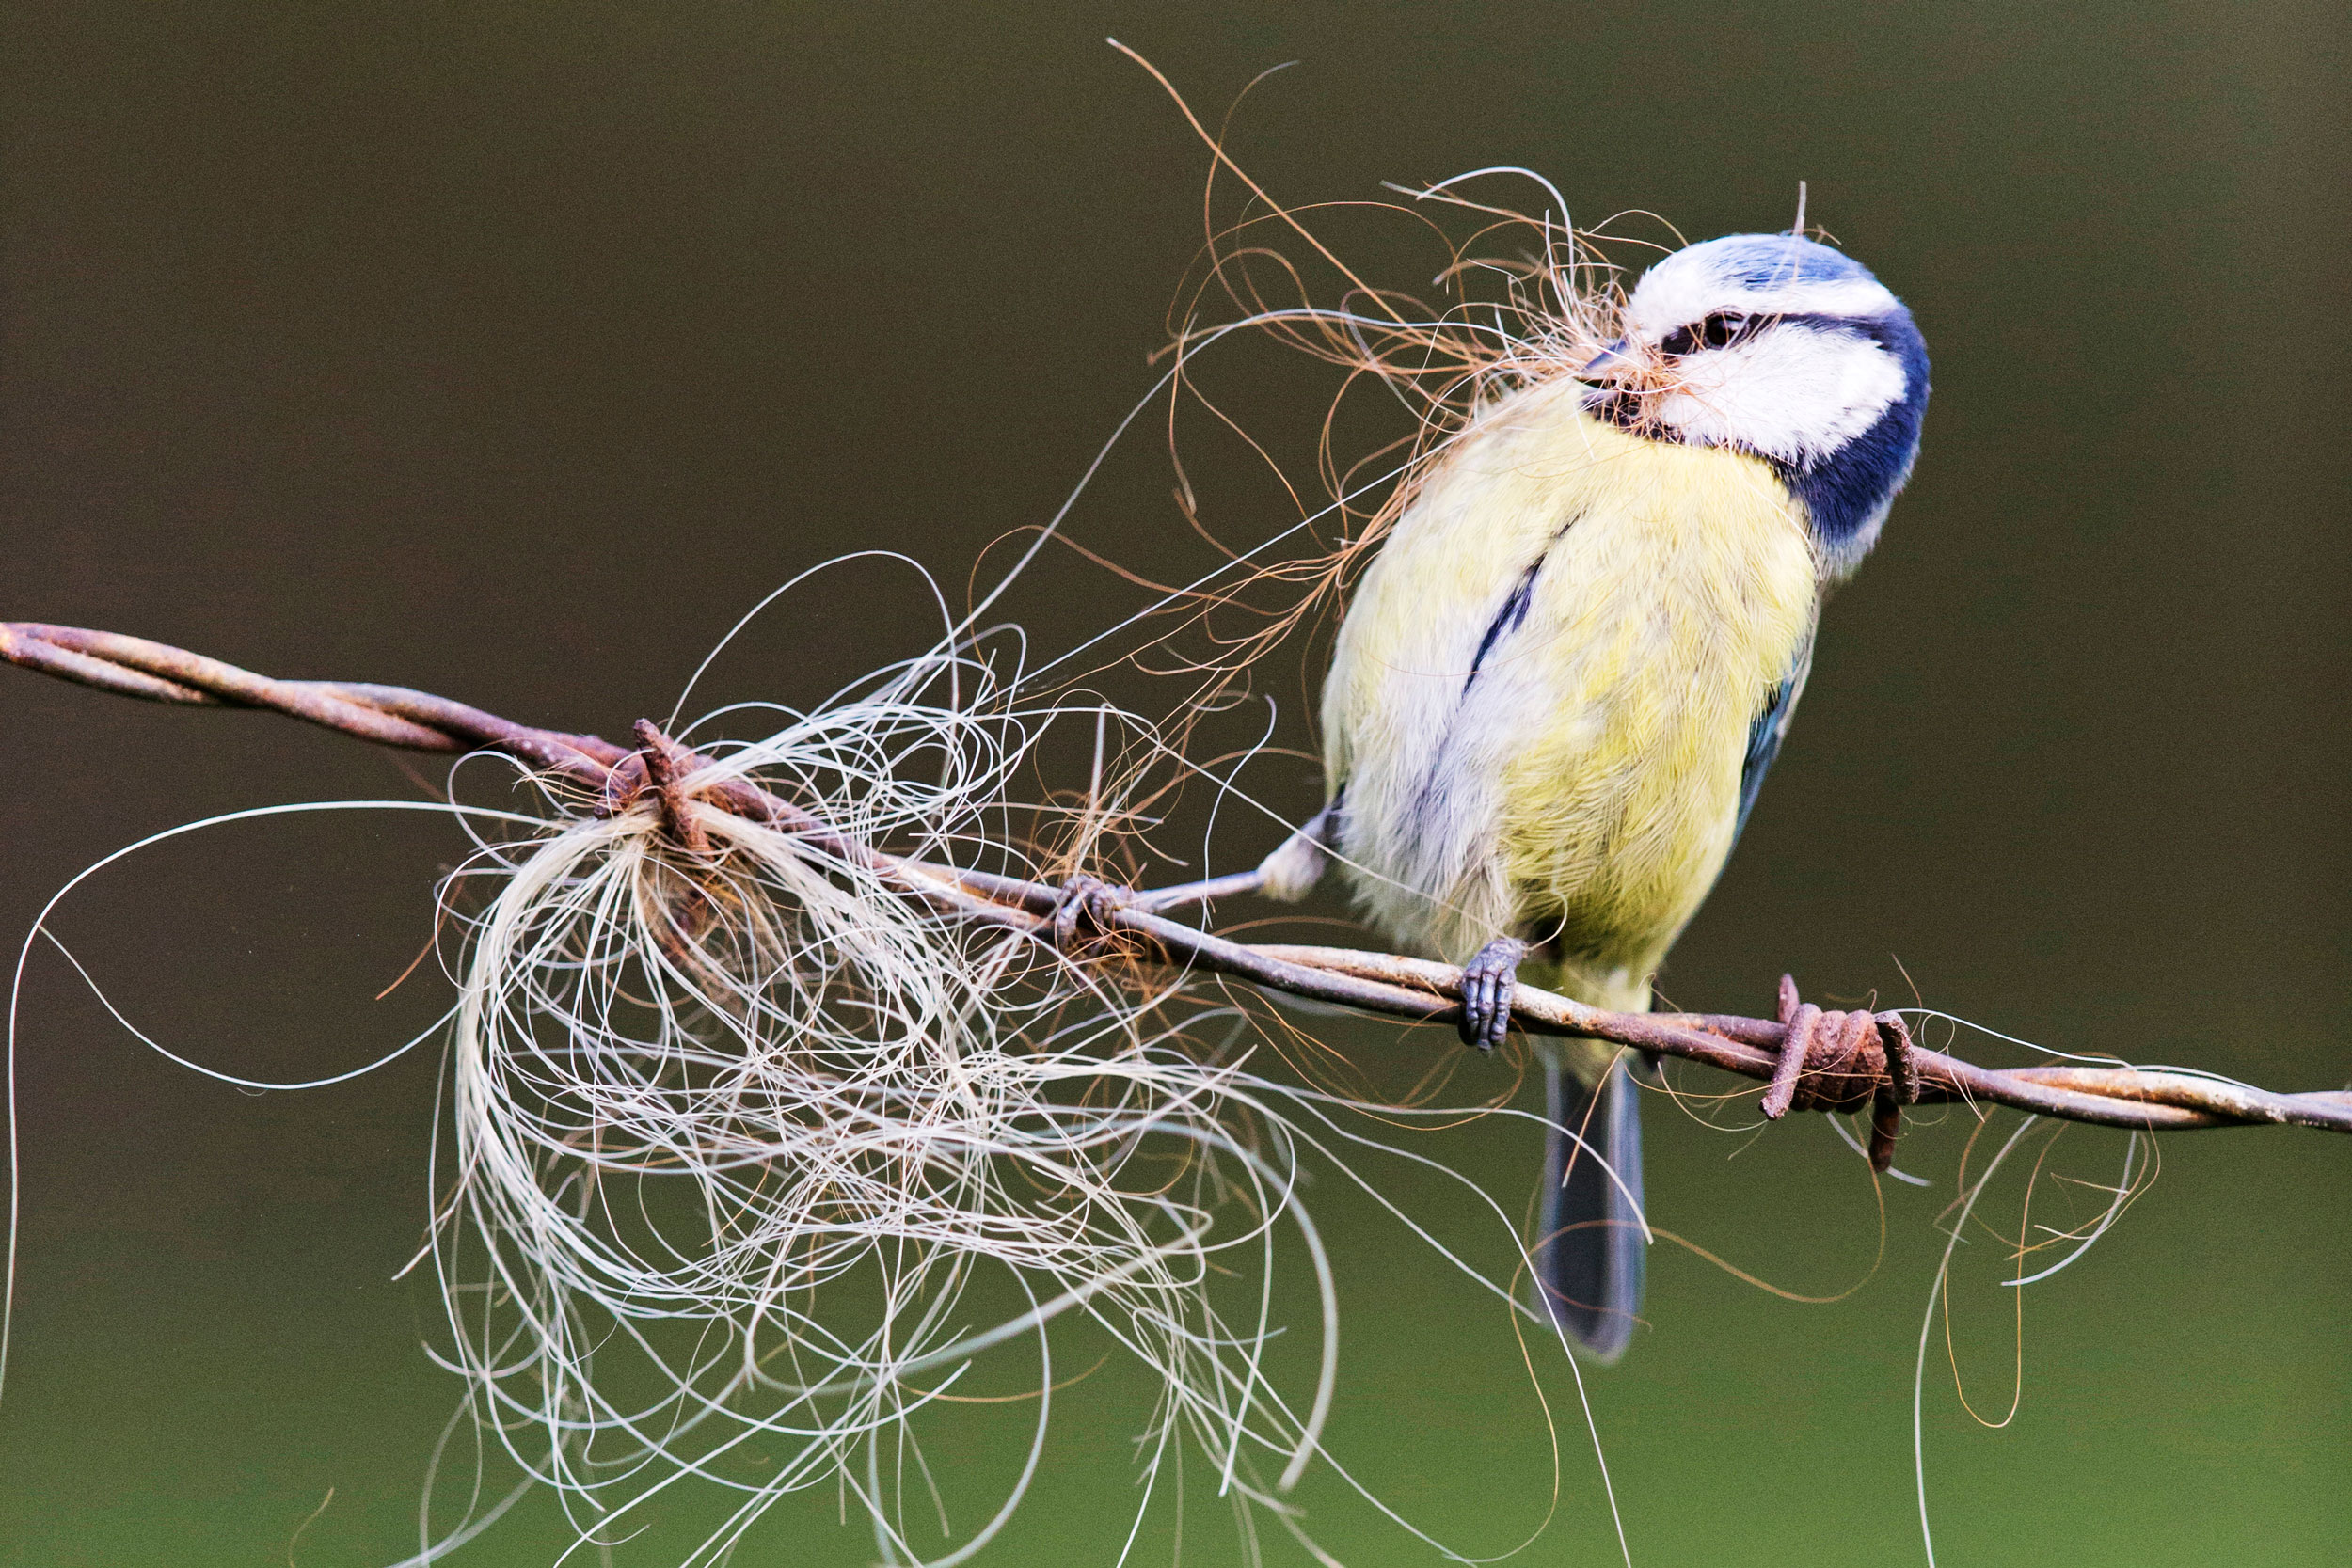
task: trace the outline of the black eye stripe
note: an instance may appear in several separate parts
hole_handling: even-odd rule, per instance
[[[1726,347],[1744,340],[1761,325],[1763,319],[1742,312],[1715,312],[1698,323],[1677,328],[1661,339],[1659,346],[1661,352],[1670,356],[1686,355],[1703,348],[1715,349]]]

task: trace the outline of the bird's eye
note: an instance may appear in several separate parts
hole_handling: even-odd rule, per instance
[[[1737,312],[1717,312],[1695,324],[1677,328],[1661,341],[1659,350],[1669,356],[1682,356],[1704,348],[1718,349],[1729,346],[1746,336],[1753,320],[1748,314]]]

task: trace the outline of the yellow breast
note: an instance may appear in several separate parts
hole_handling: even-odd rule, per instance
[[[1510,932],[1557,939],[1566,984],[1594,1001],[1625,1006],[1701,902],[1729,852],[1751,722],[1806,647],[1818,605],[1817,563],[1802,509],[1765,464],[1739,453],[1638,439],[1584,415],[1572,382],[1523,389],[1483,412],[1433,470],[1361,582],[1341,633],[1322,704],[1330,784],[1343,793],[1341,847],[1367,912],[1394,938],[1458,961],[1492,937]]]

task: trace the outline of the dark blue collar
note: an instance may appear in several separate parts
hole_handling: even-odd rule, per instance
[[[1827,557],[1849,569],[1873,541],[1868,536],[1909,475],[1918,448],[1923,417],[1930,391],[1930,367],[1923,341],[1907,311],[1899,310],[1864,322],[1825,320],[1820,325],[1867,333],[1899,357],[1905,375],[1905,390],[1869,428],[1829,453],[1800,464],[1765,457],[1806,508],[1816,537]]]

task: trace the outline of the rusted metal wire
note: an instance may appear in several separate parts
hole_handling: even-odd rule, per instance
[[[1253,892],[1257,879],[1247,873],[1178,888],[1135,892],[1087,881],[1072,888],[906,859],[846,838],[804,808],[739,779],[695,785],[705,761],[641,721],[638,747],[523,725],[431,694],[383,685],[278,680],[149,640],[35,623],[0,623],[0,658],[59,678],[152,702],[268,709],[386,745],[449,753],[485,749],[580,782],[614,811],[655,790],[670,832],[690,848],[708,845],[689,806],[723,810],[803,836],[872,870],[903,895],[961,919],[1010,927],[1074,953],[1115,934],[1134,940],[1121,947],[1185,972],[1217,974],[1263,989],[1414,1022],[1452,1025],[1460,1016],[1461,970],[1444,963],[1347,948],[1236,942],[1165,916],[1164,911]],[[2352,1132],[2352,1091],[2279,1093],[2186,1072],[2078,1066],[1988,1069],[1916,1044],[1899,1012],[1826,1012],[1798,999],[1793,981],[1783,977],[1780,1017],[1609,1012],[1525,984],[1516,990],[1511,1021],[1527,1035],[1596,1038],[1767,1082],[1766,1112],[1872,1109],[1871,1160],[1884,1169],[1906,1105],[1945,1102],[1996,1104],[2055,1118],[2150,1132],[2275,1124]]]

